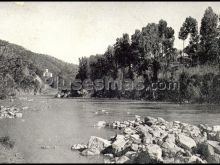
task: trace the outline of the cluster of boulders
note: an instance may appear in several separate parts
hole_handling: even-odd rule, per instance
[[[21,118],[22,116],[21,109],[13,106],[14,107],[10,107],[0,106],[0,119],[7,118]]]
[[[56,94],[55,97],[56,98],[66,98],[70,97],[70,93],[65,93],[61,92],[60,94],[60,92]]]
[[[197,126],[177,121],[168,122],[161,118],[146,117],[142,120],[140,116],[136,116],[134,121],[127,120],[122,122],[116,121],[112,123],[107,123],[101,120],[97,125],[104,127],[108,127],[121,130],[121,133],[114,136],[107,140],[96,136],[91,136],[87,145],[79,144],[72,146],[72,150],[79,150],[81,154],[86,156],[104,154],[104,163],[220,163],[220,126],[210,126],[201,124]]]

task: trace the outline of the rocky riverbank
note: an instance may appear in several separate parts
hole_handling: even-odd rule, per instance
[[[5,137],[0,137],[0,163],[25,163],[25,162],[24,158],[22,154],[18,152],[17,148],[15,146],[15,141],[9,138],[11,137],[8,136],[3,136]]]
[[[7,118],[21,118],[22,116],[21,110],[23,110],[14,106],[10,107],[0,106],[0,119]],[[25,106],[24,109],[26,108]]]
[[[107,123],[103,121],[98,122],[96,126],[114,129],[119,129],[121,133],[106,139],[94,136],[91,136],[87,145],[83,144],[76,144],[72,146],[71,150],[78,150],[81,155],[87,156],[100,155],[100,154],[104,155],[104,163],[220,163],[220,125],[214,126],[210,126],[203,124],[197,126],[177,121],[173,121],[169,122],[160,117],[156,118],[150,117],[149,116],[142,119],[141,117],[136,115],[134,121],[115,121],[112,123]]]

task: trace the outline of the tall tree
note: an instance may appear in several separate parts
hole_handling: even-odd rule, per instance
[[[181,28],[180,27],[179,38],[183,40],[183,41],[188,38],[189,34],[190,36],[189,43],[184,49],[184,45],[183,48],[183,53],[185,52],[190,55],[191,59],[195,62],[197,61],[197,57],[198,43],[199,39],[198,30],[198,24],[196,19],[191,17],[187,17],[184,22]]]
[[[113,77],[115,79],[117,75],[118,70],[117,65],[115,58],[115,51],[113,46],[108,46],[108,47],[105,53],[104,52],[104,56],[106,60],[106,64],[105,64],[108,69],[106,73],[107,75]]]
[[[163,43],[165,39],[165,35],[167,27],[167,22],[166,21],[161,19],[159,22],[158,29],[158,33],[159,37],[161,40],[160,45],[161,45],[160,49],[160,53],[161,53],[163,57],[164,53],[164,43]]]
[[[208,7],[205,11],[204,15],[201,21],[200,36],[201,34],[200,51],[199,58],[202,63],[211,62],[215,62],[219,55],[219,47],[217,43],[218,43],[219,34],[218,31],[218,16],[213,10],[211,7]]]
[[[80,58],[79,59],[79,68],[77,76],[76,74],[76,79],[79,79],[83,81],[84,80],[87,78],[88,78],[88,58],[84,57]]]
[[[135,32],[131,37],[131,52],[132,60],[133,70],[139,74],[140,74],[140,69],[142,65],[144,54],[143,47],[141,41],[142,34],[140,30],[135,30]]]

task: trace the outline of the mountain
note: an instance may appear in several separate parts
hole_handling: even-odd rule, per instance
[[[34,81],[36,76],[43,78],[43,72],[47,69],[52,73],[54,77],[58,76],[60,81],[61,80],[69,83],[70,81],[74,80],[76,74],[78,70],[78,66],[74,64],[68,63],[51,56],[43,54],[35,53],[29,50],[28,50],[21,46],[7,42],[9,41],[0,40],[0,73],[1,79],[8,80],[13,83],[7,83],[8,89],[12,88],[12,86],[17,90],[21,89],[25,91],[33,90],[36,85]],[[0,86],[1,90],[6,90],[5,84],[3,82]],[[4,93],[5,92],[1,91],[0,92]],[[11,92],[6,92],[7,94]]]

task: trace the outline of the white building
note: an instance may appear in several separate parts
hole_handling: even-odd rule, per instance
[[[53,75],[52,73],[47,70],[49,69],[45,69],[45,72],[43,73],[43,77],[51,78]]]

